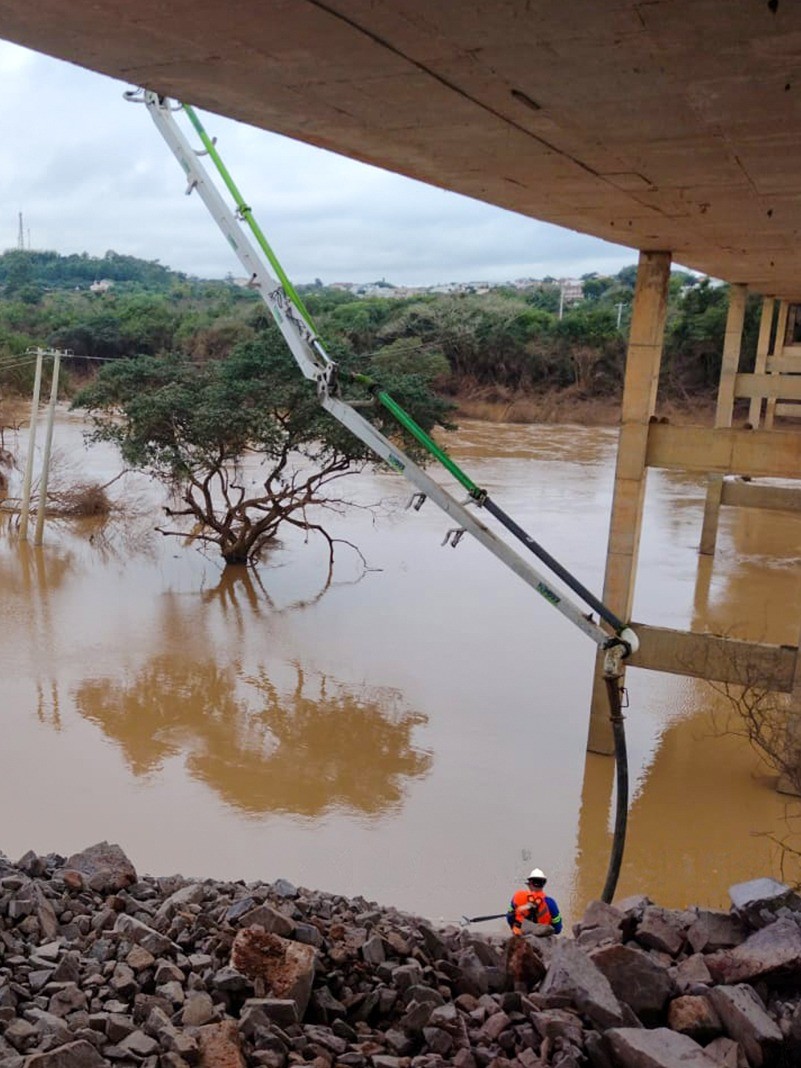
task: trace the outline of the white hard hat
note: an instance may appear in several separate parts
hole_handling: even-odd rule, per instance
[[[543,871],[538,868],[534,868],[531,872],[527,880],[547,881],[546,877]]]

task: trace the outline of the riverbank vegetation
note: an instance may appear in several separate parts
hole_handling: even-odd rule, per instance
[[[110,251],[101,259],[13,249],[0,257],[0,390],[22,394],[30,390],[34,362],[26,352],[37,345],[69,351],[66,392],[93,417],[95,438],[116,443],[127,466],[148,471],[168,486],[173,498],[162,533],[184,536],[189,526],[200,543],[216,546],[227,564],[253,563],[284,527],[299,527],[327,539],[331,568],[335,544],[318,517],[344,504],[334,484],[369,458],[363,446],[321,411],[311,386],[297,371],[267,308],[255,292],[232,281],[203,281]],[[582,300],[568,304],[555,280],[446,293],[418,292],[401,296],[358,296],[345,287],[301,286],[306,305],[339,368],[345,396],[361,404],[371,402],[360,375],[384,386],[426,431],[452,426],[452,414],[506,421],[616,422],[636,268],[630,266],[611,276],[585,275]],[[727,309],[727,288],[675,271],[671,278],[661,402],[671,416],[709,404],[717,382]],[[369,419],[418,459],[418,444],[373,404]],[[755,302],[748,310],[743,364],[753,361],[757,324]],[[248,452],[258,452],[267,468],[246,485],[241,468]]]
[[[636,268],[630,265],[613,276],[584,275],[582,300],[560,308],[560,286],[550,278],[524,287],[498,286],[483,292],[421,293],[405,297],[355,297],[351,292],[319,283],[299,287],[327,345],[352,360],[369,362],[375,352],[399,341],[416,343],[419,355],[440,354],[446,362],[436,389],[456,402],[462,414],[512,421],[614,421],[620,392]],[[109,251],[103,258],[11,249],[0,256],[0,388],[29,392],[33,367],[21,358],[28,346],[45,345],[73,351],[68,382],[92,377],[99,362],[179,354],[198,366],[230,356],[236,346],[259,339],[270,317],[256,293],[233,282],[196,280],[157,264]],[[728,288],[677,270],[672,273],[660,399],[674,411],[691,410],[713,398],[718,378],[728,298]],[[760,302],[753,296],[748,303],[742,365],[745,370],[753,363]]]

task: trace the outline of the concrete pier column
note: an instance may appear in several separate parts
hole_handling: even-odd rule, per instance
[[[741,352],[747,286],[743,284],[732,284],[729,291],[729,303],[725,333],[714,427],[719,428],[730,428],[732,424],[735,383]],[[699,553],[714,556],[717,536],[724,478],[723,474],[711,474],[708,479],[706,499]]]
[[[650,420],[654,413],[663,346],[671,261],[671,252],[640,252],[626,362],[620,430],[606,564],[603,600],[623,621],[629,621],[632,608],[645,493],[646,455]],[[591,752],[611,754],[614,748],[605,687],[600,673],[601,655],[597,658],[587,747]]]
[[[767,359],[770,348],[770,340],[775,302],[774,298],[765,296],[763,299],[754,370],[755,375],[762,375],[766,373]],[[756,396],[751,399],[749,410],[749,422],[754,430],[759,428],[762,417],[762,397]]]
[[[774,358],[780,359],[784,352],[785,338],[787,327],[789,308],[789,301],[782,300],[779,305],[777,324],[773,353]],[[777,397],[767,398],[765,412],[764,429],[773,429],[777,402]]]

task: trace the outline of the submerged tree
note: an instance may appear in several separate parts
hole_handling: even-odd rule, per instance
[[[319,509],[343,504],[331,487],[343,476],[373,458],[368,449],[319,406],[313,386],[301,376],[275,327],[236,347],[228,358],[198,365],[183,355],[118,360],[104,367],[95,381],[76,396],[74,406],[87,409],[94,419],[93,439],[116,442],[127,465],[148,471],[171,488],[180,504],[166,510],[169,517],[195,523],[194,537],[218,547],[227,565],[255,561],[284,525],[318,533],[327,540],[331,566],[335,541],[319,520]],[[407,341],[403,352],[380,351],[367,358],[340,353],[344,381],[350,369],[379,379],[426,430],[445,425],[449,405],[432,391],[433,381],[448,369],[443,357]],[[260,456],[265,466],[265,477],[247,485],[242,476],[242,463],[247,454]],[[382,408],[376,407],[369,417],[387,436],[397,438],[401,431]],[[347,384],[347,395],[370,400],[363,386]],[[419,458],[416,443],[406,438],[402,445]],[[169,529],[162,533],[186,536],[186,529]]]

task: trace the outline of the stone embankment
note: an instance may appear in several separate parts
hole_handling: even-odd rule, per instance
[[[296,888],[283,879],[271,884],[140,877],[119,848],[102,843],[72,857],[25,855],[15,864],[0,856],[0,1064],[5,1068],[94,1068],[105,1065],[157,1068],[240,1068],[244,1066],[332,1068],[544,1068],[753,1068],[801,1065],[801,899],[770,879],[733,887],[731,911],[665,909],[640,896],[611,906],[594,902],[571,936],[506,940],[458,928],[434,929],[421,919],[365,901]]]

